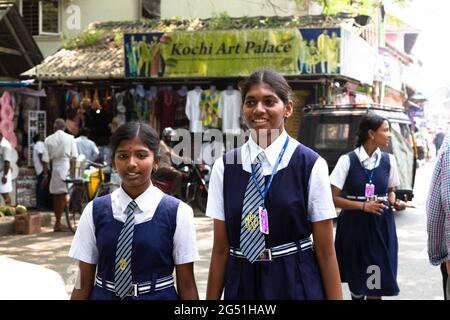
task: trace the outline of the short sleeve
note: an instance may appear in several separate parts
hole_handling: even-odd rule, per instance
[[[342,155],[339,159],[333,171],[330,176],[330,184],[342,190],[346,180],[350,166],[350,160],[348,155]]]
[[[395,157],[391,154],[389,154],[390,165],[390,169],[388,182],[388,186],[389,188],[393,188],[398,186],[400,185],[400,181],[398,172],[398,168],[397,166]]]
[[[43,148],[43,152],[42,161],[45,162],[49,163],[50,159],[49,156],[48,147],[46,143],[44,143]]]
[[[216,219],[224,221],[225,219],[224,207],[223,190],[223,184],[224,168],[223,157],[219,157],[215,162],[213,166],[209,184],[207,204],[206,212],[206,216]]]
[[[324,220],[332,219],[336,217],[336,212],[331,193],[330,180],[328,174],[328,167],[326,162],[323,158],[319,157],[314,165],[310,175],[308,197],[308,215],[311,222],[316,222]]]
[[[173,250],[173,256],[175,264],[177,265],[194,262],[199,259],[199,256],[196,243],[196,234],[192,208],[183,202],[180,202],[177,213],[177,224],[173,240],[174,247]]]
[[[69,252],[69,256],[75,259],[91,264],[97,264],[99,255],[96,243],[95,230],[93,219],[93,203],[91,200],[85,208],[81,216],[79,224],[76,232]]]

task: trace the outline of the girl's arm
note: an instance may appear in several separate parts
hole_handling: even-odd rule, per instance
[[[176,269],[177,287],[178,294],[181,300],[198,300],[199,298],[193,271],[193,267],[194,263],[194,262],[176,265]]]
[[[89,300],[94,284],[94,280],[96,268],[96,264],[90,264],[80,261],[79,262],[79,278],[76,283],[71,296],[71,300]]]
[[[214,219],[214,239],[209,272],[207,287],[206,300],[218,300],[221,298],[224,286],[224,279],[227,262],[228,257],[230,248],[228,239],[226,231],[226,227],[225,222],[220,220]]]
[[[333,224],[332,219],[314,222],[312,224],[315,251],[321,274],[326,297],[329,300],[343,300],[339,270],[334,246],[333,235]]]
[[[392,188],[388,188],[388,198],[391,205],[393,207],[398,211],[404,210],[406,207],[406,203],[403,201],[399,199],[396,199],[396,195]]]

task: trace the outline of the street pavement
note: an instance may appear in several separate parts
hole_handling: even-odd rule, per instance
[[[399,296],[385,298],[390,300],[405,299],[442,299],[441,275],[438,267],[431,266],[428,262],[426,240],[427,242],[426,226],[425,203],[433,168],[433,164],[429,163],[418,169],[415,186],[415,197],[412,203],[417,208],[409,208],[405,211],[396,213],[397,230],[399,242],[399,259],[398,280],[401,292]],[[73,236],[71,233],[54,233],[50,227],[43,227],[41,233],[30,235],[14,235],[0,237],[0,254],[19,260],[44,266],[54,270],[60,274],[66,283],[67,292],[70,293],[74,284],[78,263],[67,256]],[[209,218],[196,216],[200,213],[195,211],[195,221],[200,259],[195,265],[195,275],[201,300],[205,297],[208,272],[213,237],[212,222]],[[347,285],[343,283],[344,298],[349,300],[350,296]]]

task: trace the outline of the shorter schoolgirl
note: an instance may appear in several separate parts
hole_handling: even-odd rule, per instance
[[[199,258],[196,246],[195,232],[192,209],[184,203],[167,195],[151,184],[151,175],[158,162],[159,140],[155,131],[146,124],[134,122],[128,122],[117,129],[111,139],[112,163],[121,178],[121,188],[108,195],[95,199],[88,204],[84,210],[68,256],[79,260],[80,273],[71,298],[76,299],[100,299],[104,300],[127,299],[159,300],[164,299],[199,299],[193,272],[193,262]],[[173,274],[174,266],[176,271],[177,289],[175,291]]]
[[[359,128],[356,149],[340,157],[330,177],[333,198],[335,206],[343,209],[338,217],[335,244],[342,282],[348,282],[352,300],[379,299],[383,296],[395,296],[399,294],[399,289],[397,281],[397,265],[398,245],[395,222],[392,208],[403,210],[406,203],[396,198],[393,189],[400,184],[396,163],[393,155],[381,151],[380,148],[388,146],[391,135],[389,121],[375,114],[368,114],[362,118]]]

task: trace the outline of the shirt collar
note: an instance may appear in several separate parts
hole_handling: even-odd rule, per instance
[[[378,147],[372,155],[371,157],[368,155],[364,147],[360,145],[358,155],[359,160],[361,163],[365,161],[374,157],[377,159],[381,156],[381,151]]]
[[[260,146],[253,140],[251,134],[248,141],[250,151],[251,163],[254,163],[256,158],[260,152],[264,152],[267,159],[271,167],[275,166],[277,160],[283,146],[288,135],[284,128],[280,136],[265,149]]]
[[[138,207],[141,212],[148,212],[151,208],[151,202],[147,200],[154,198],[157,193],[162,191],[157,188],[151,184],[145,191],[134,200]],[[129,204],[133,199],[126,193],[122,187],[119,190],[119,202],[121,209],[122,213],[125,213]]]

